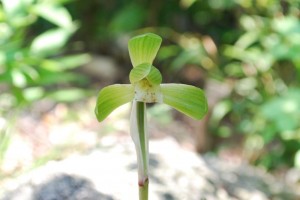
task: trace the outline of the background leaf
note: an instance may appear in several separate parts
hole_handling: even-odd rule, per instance
[[[45,3],[43,4],[39,4],[35,6],[34,6],[33,10],[40,16],[44,18],[48,21],[62,28],[67,29],[72,29],[73,24],[71,16],[67,10],[63,7]]]
[[[30,49],[32,53],[37,54],[42,54],[47,55],[56,52],[62,48],[66,43],[68,39],[72,32],[71,31],[60,28],[56,29],[53,29],[45,32],[40,35],[34,39],[31,45]]]

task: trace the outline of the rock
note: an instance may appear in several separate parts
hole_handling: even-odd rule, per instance
[[[154,200],[244,200],[263,200],[274,199],[295,200],[300,198],[300,196],[294,193],[291,187],[274,179],[272,176],[245,164],[241,165],[226,162],[210,155],[200,156],[190,151],[184,150],[171,138],[150,142],[150,176],[149,199]],[[5,191],[0,199],[5,200],[97,200],[138,200],[138,194],[136,157],[133,144],[129,139],[120,143],[111,144],[107,146],[100,145],[100,148],[91,152],[86,155],[76,155],[61,161],[52,161],[41,167],[25,175],[4,184]]]
[[[115,62],[113,58],[106,56],[94,55],[89,63],[79,68],[79,70],[83,73],[102,81],[102,82],[113,83],[114,83],[122,76],[124,72],[123,72],[121,67],[118,67],[117,63]]]

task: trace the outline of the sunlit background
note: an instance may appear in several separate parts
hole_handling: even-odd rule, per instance
[[[163,38],[163,43],[154,64],[163,73],[163,82],[179,82],[194,85],[205,90],[209,104],[209,112],[203,121],[194,121],[163,105],[149,105],[149,125],[151,138],[173,137],[184,148],[204,154],[210,153],[237,163],[245,162],[268,171],[277,177],[283,177],[291,170],[300,170],[300,0],[169,0],[161,1],[131,0],[111,0],[107,1],[95,0],[1,0],[0,5],[0,182],[42,165],[51,160],[61,160],[75,153],[79,154],[88,150],[99,147],[99,142],[108,137],[129,137],[129,115],[130,105],[123,106],[100,125],[96,120],[93,111],[98,91],[103,87],[115,83],[129,83],[128,75],[132,67],[130,63],[127,47],[129,37],[146,32],[156,33]],[[299,184],[299,179],[293,180],[293,184]]]

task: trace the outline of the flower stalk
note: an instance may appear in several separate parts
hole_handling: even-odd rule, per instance
[[[137,108],[136,112],[137,116],[137,124],[139,139],[139,144],[141,145],[137,145],[140,149],[142,160],[142,164],[138,162],[138,166],[139,176],[138,174],[139,195],[141,200],[147,200],[148,198],[148,187],[149,179],[148,175],[149,161],[149,150],[148,146],[149,142],[148,137],[146,123],[147,125],[146,112],[146,106],[144,102],[136,102],[136,106]]]
[[[131,118],[131,136],[136,148],[137,158],[138,164],[137,162],[138,170],[138,177],[139,195],[139,199],[142,200],[147,200],[148,198],[148,189],[149,179],[148,175],[149,161],[148,135],[147,130],[146,108],[146,104],[143,102],[133,101],[132,107]]]

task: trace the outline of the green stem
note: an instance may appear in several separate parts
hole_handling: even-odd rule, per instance
[[[142,156],[142,166],[137,166],[139,167],[143,167],[143,169],[139,169],[143,172],[143,176],[139,178],[139,199],[142,200],[148,200],[148,182],[149,184],[148,175],[148,139],[146,131],[146,123],[145,125],[146,118],[145,120],[146,112],[146,106],[144,102],[137,102],[136,108],[137,124],[138,131],[139,135],[139,140]]]
[[[149,180],[145,181],[143,186],[139,186],[139,200],[148,200],[148,189],[149,181],[147,181]]]

